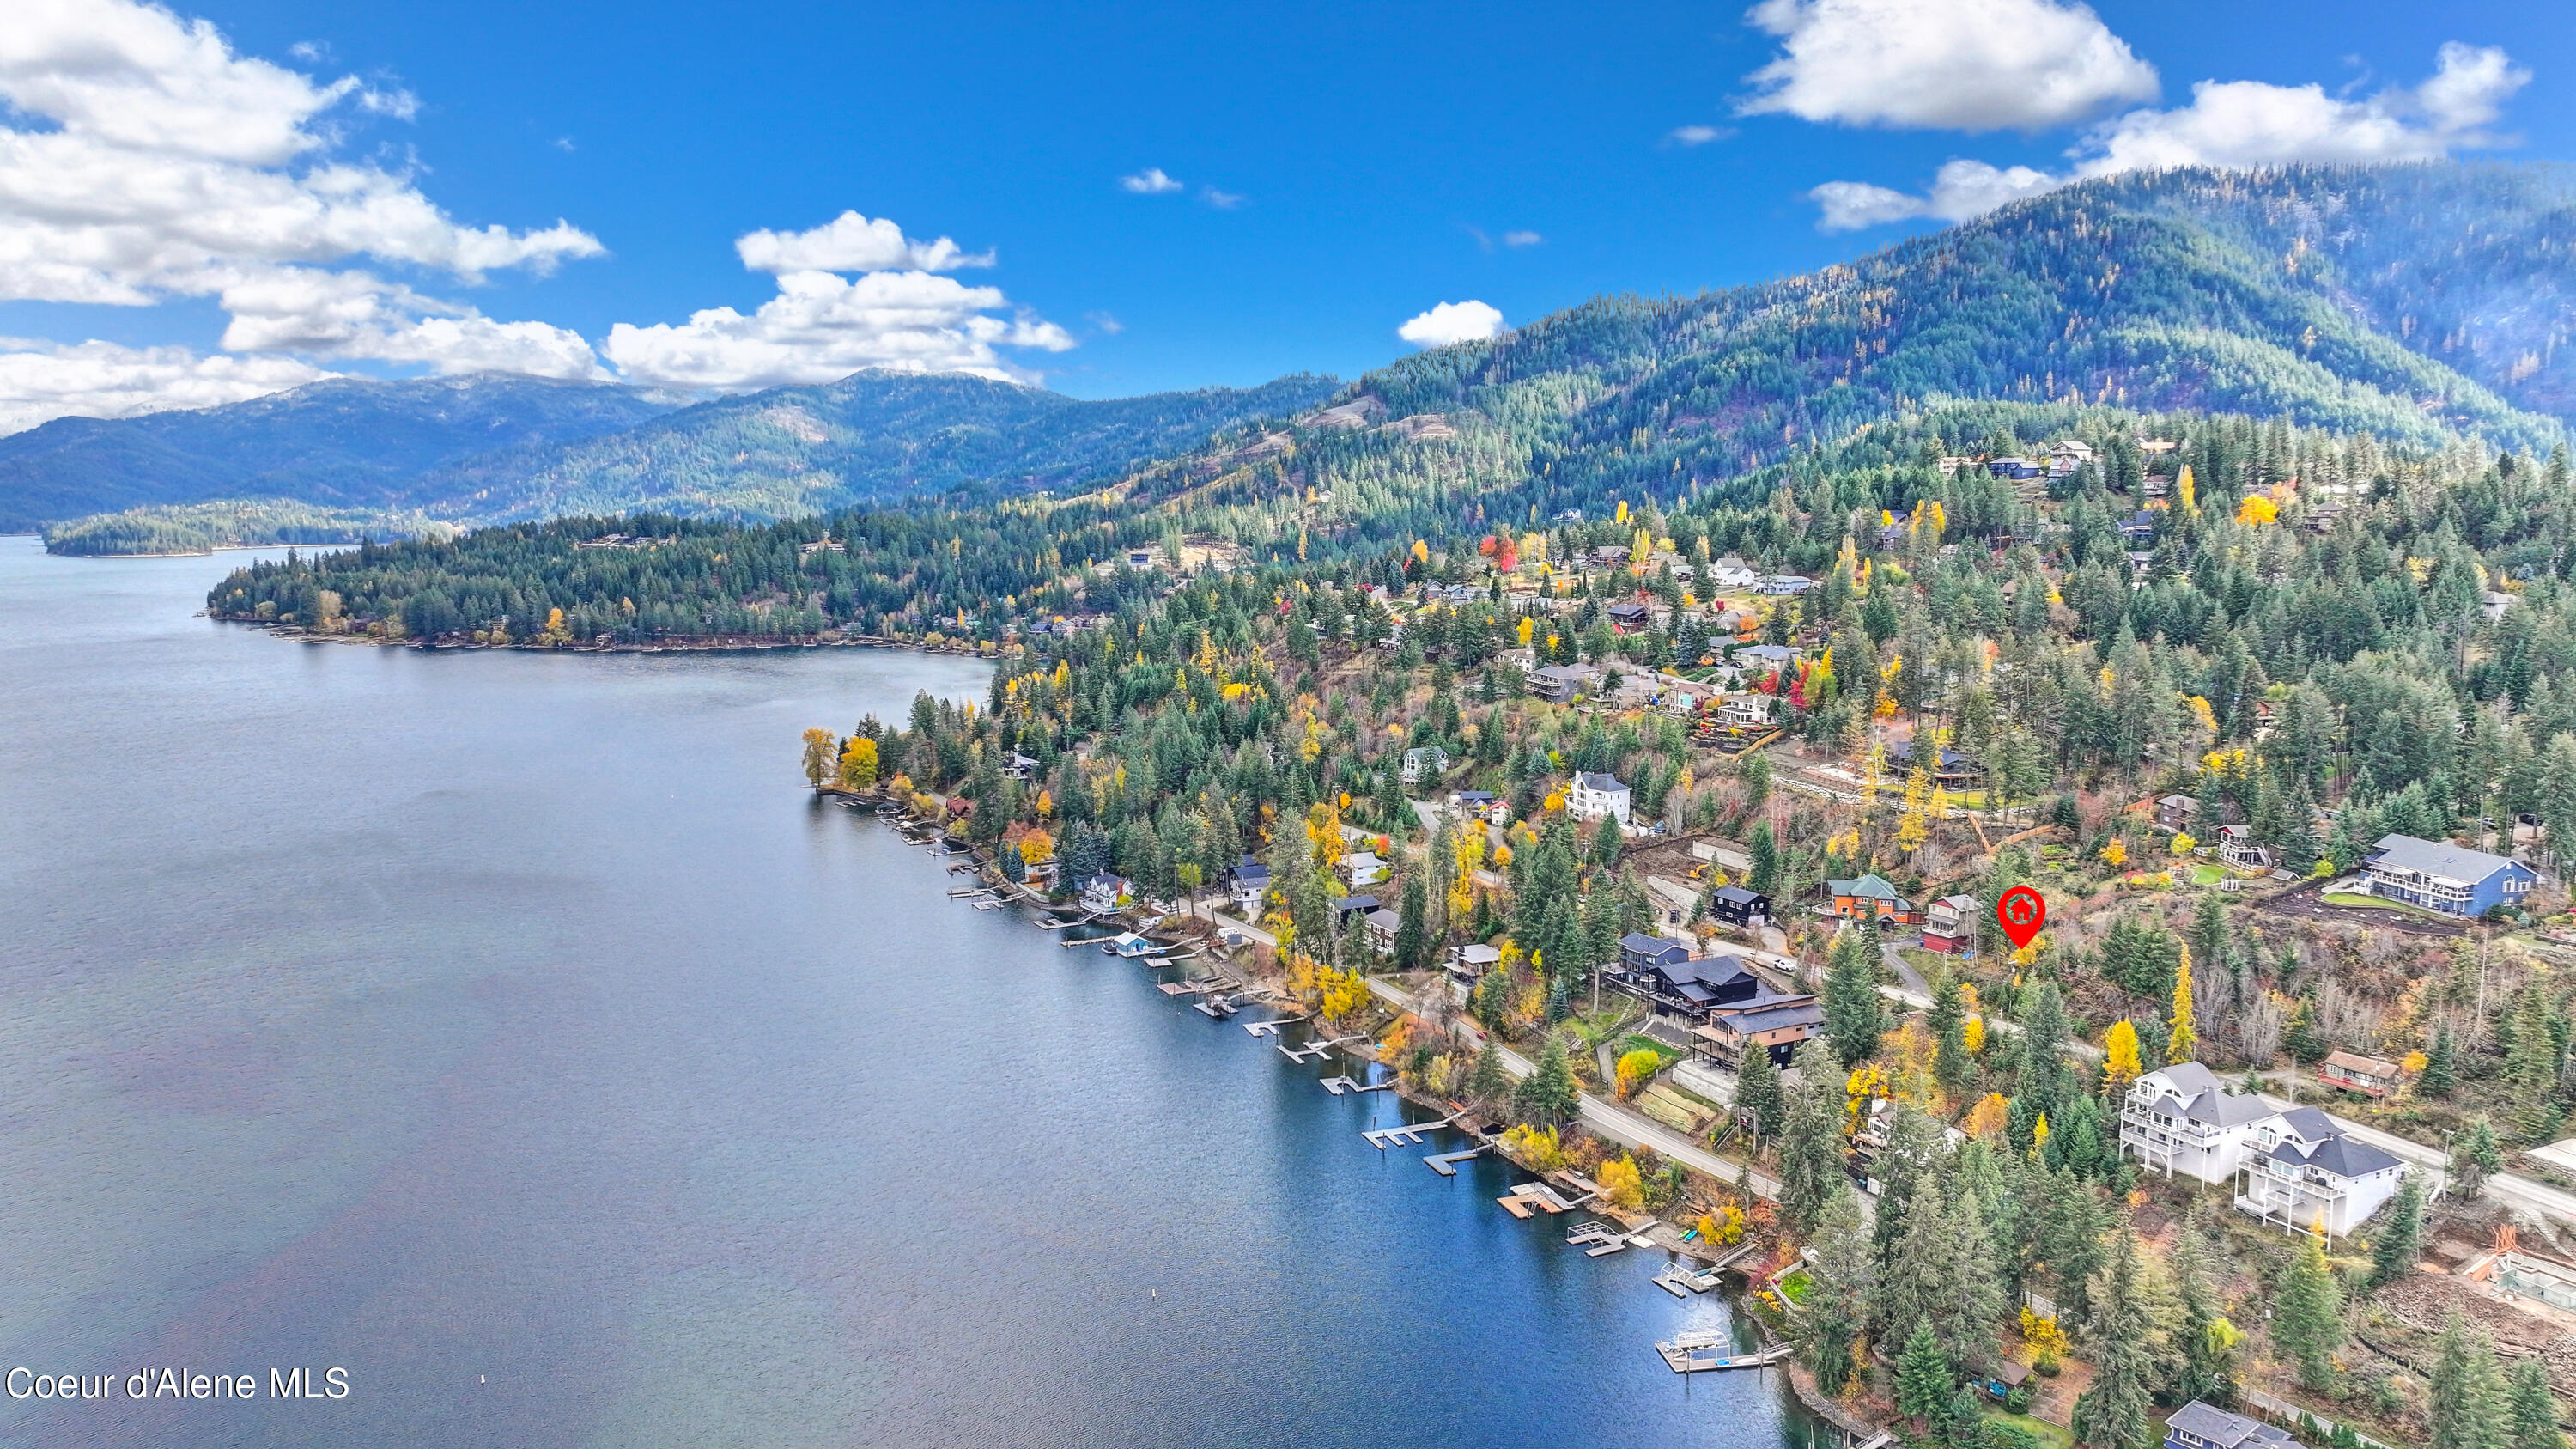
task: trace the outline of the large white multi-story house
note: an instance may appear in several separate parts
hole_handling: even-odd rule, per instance
[[[2257,1095],[2227,1095],[2205,1065],[2184,1061],[2147,1074],[2132,1085],[2122,1105],[2120,1153],[2168,1176],[2179,1173],[2210,1183],[2234,1182],[2233,1203],[2239,1210],[2290,1229],[2337,1237],[2351,1232],[2397,1192],[2405,1165],[2389,1153],[2355,1138],[2315,1107],[2274,1108]]]
[[[2243,1161],[2256,1123],[2276,1114],[2259,1096],[2225,1094],[2213,1073],[2199,1062],[2182,1062],[2145,1074],[2130,1086],[2121,1111],[2120,1153],[2170,1177],[2178,1172],[2212,1184],[2231,1181]]]
[[[2255,1126],[2234,1204],[2238,1209],[2288,1229],[2322,1233],[2330,1239],[2351,1232],[2397,1192],[2405,1170],[2401,1160],[2340,1130],[2322,1111],[2301,1106],[2272,1116]]]
[[[1572,818],[1583,821],[1614,817],[1624,829],[1630,824],[1631,789],[1608,773],[1578,772],[1574,776],[1568,792],[1567,811]]]

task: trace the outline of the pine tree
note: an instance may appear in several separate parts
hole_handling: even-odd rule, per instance
[[[2502,1170],[2502,1151],[2491,1124],[2486,1118],[2480,1117],[2455,1139],[2451,1151],[2448,1177],[2450,1182],[2457,1185],[2462,1202],[2474,1202],[2481,1194],[2487,1178]]]
[[[1941,1438],[1942,1449],[1988,1449],[1988,1435],[1979,1392],[1973,1384],[1963,1384],[1955,1393],[1948,1408]]]
[[[2300,1247],[2287,1272],[2275,1308],[2271,1334],[2277,1346],[2299,1362],[2301,1382],[2320,1392],[2333,1384],[2333,1352],[2343,1343],[2343,1297],[2318,1240],[2303,1234]]]
[[[1822,1390],[1838,1394],[1850,1380],[1857,1351],[1865,1346],[1871,1326],[1870,1308],[1875,1296],[1876,1266],[1856,1195],[1837,1181],[1835,1194],[1822,1210],[1809,1268],[1812,1290],[1804,1309],[1791,1328]]]
[[[2330,1048],[2318,1023],[2315,1000],[2312,994],[2303,993],[2296,1002],[2283,1034],[2282,1045],[2293,1059],[2302,1063],[2313,1063],[2321,1059]]]
[[[1975,1062],[1966,1045],[1964,995],[1956,981],[1944,980],[1936,993],[1929,1023],[1935,1044],[1933,1071],[1936,1084],[1954,1099],[1963,1097],[1975,1081]]]
[[[1945,1212],[1942,1225],[1942,1253],[1949,1275],[1949,1289],[1935,1315],[1935,1328],[1946,1351],[1959,1363],[1973,1362],[1987,1352],[2007,1301],[1998,1267],[1994,1231],[1985,1214],[1981,1192],[1961,1185]]]
[[[1896,1370],[1895,1401],[1899,1413],[1927,1426],[1948,1407],[1956,1381],[1950,1360],[1943,1351],[1927,1319],[1918,1319],[1902,1350]]]
[[[1752,1118],[1755,1131],[1766,1139],[1776,1138],[1782,1129],[1786,1106],[1782,1076],[1767,1047],[1757,1044],[1746,1047],[1739,1069],[1735,1102],[1739,1112]]]
[[[1515,1111],[1527,1120],[1551,1124],[1560,1123],[1573,1115],[1579,1104],[1579,1092],[1563,1042],[1556,1034],[1550,1032],[1532,1073],[1520,1083],[1514,1098]]]
[[[2447,1323],[2429,1382],[2431,1433],[2427,1449],[2500,1449],[2505,1441],[2506,1420],[2491,1342],[2482,1334],[2473,1334],[2455,1314]]]
[[[2448,1098],[2456,1086],[2457,1076],[2456,1050],[2449,1021],[2445,1017],[2439,1025],[2416,1086],[2417,1094],[2438,1100]]]
[[[2181,1309],[2176,1333],[2182,1364],[2172,1387],[2174,1398],[2232,1400],[2234,1393],[2234,1349],[2244,1336],[2223,1314],[2223,1301],[2211,1280],[2209,1244],[2195,1210],[2182,1229],[2173,1256],[2176,1295]]]
[[[1791,1096],[1780,1139],[1782,1217],[1801,1235],[1812,1232],[1832,1194],[1846,1187],[1841,1129],[1845,1108],[1836,1084],[1825,1070],[1803,1071],[1802,1084]]]
[[[1823,990],[1824,1033],[1846,1072],[1874,1053],[1886,1028],[1884,1008],[1877,991],[1874,961],[1862,932],[1846,930],[1837,939],[1831,951],[1827,978]]]
[[[1471,1098],[1488,1102],[1498,1101],[1510,1093],[1513,1082],[1505,1065],[1498,1045],[1490,1035],[1476,1059],[1469,1079],[1468,1090]]]
[[[2393,1199],[2373,1249],[2373,1266],[2366,1285],[2374,1290],[2413,1271],[2420,1249],[2423,1225],[2423,1196],[2419,1175],[2410,1169],[2405,1173],[2399,1190]]]
[[[2093,1278],[2089,1293],[2091,1304],[2085,1332],[2086,1350],[2095,1368],[2093,1383],[2073,1407],[2072,1426],[2083,1441],[2101,1446],[2138,1446],[2153,1439],[2149,1414],[2152,1388],[2157,1374],[2157,1352],[2161,1337],[2146,1299],[2135,1235],[2123,1229],[2112,1236],[2103,1268]]]
[[[1936,1186],[1917,1194],[1905,1208],[1903,1225],[1885,1259],[1885,1269],[1881,1276],[1877,1319],[1890,1326],[1918,1322],[1928,1325],[1949,1294],[1951,1286],[1943,1224],[1945,1208]]]
[[[2536,1359],[2520,1359],[2506,1375],[2506,1399],[2503,1449],[2566,1449],[2567,1440],[2558,1425],[2556,1404],[2544,1366]]]

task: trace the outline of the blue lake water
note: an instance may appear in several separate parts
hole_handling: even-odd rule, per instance
[[[946,899],[944,866],[862,816],[810,800],[796,768],[801,728],[900,715],[917,688],[981,697],[986,676],[969,661],[877,653],[550,657],[300,645],[192,617],[206,588],[241,559],[55,560],[13,537],[0,550],[0,1368],[120,1376],[116,1400],[68,1405],[0,1398],[0,1444],[484,1446],[1127,1445],[1803,1445],[1809,1429],[1773,1373],[1675,1377],[1650,1350],[1654,1338],[1728,1320],[1715,1297],[1678,1302],[1650,1283],[1661,1252],[1591,1259],[1493,1204],[1516,1175],[1489,1161],[1442,1180],[1412,1151],[1377,1152],[1358,1133],[1406,1114],[1388,1094],[1336,1099],[1268,1046],[1150,989],[1150,973]],[[344,1367],[344,1400],[127,1402],[122,1377],[142,1369],[255,1374]]]

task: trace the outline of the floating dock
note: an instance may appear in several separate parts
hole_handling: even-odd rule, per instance
[[[1480,1145],[1473,1148],[1448,1153],[1427,1155],[1421,1160],[1434,1171],[1445,1177],[1455,1177],[1457,1170],[1456,1164],[1472,1159],[1486,1150]]]
[[[1383,1151],[1390,1145],[1420,1146],[1430,1132],[1449,1125],[1457,1120],[1454,1116],[1435,1122],[1412,1123],[1399,1126],[1367,1130],[1361,1134],[1367,1142]]]
[[[1732,1348],[1732,1335],[1724,1331],[1700,1331],[1681,1334],[1671,1340],[1657,1343],[1654,1347],[1673,1371],[1679,1374],[1721,1370],[1764,1367],[1787,1358],[1793,1351],[1786,1345],[1753,1352],[1738,1352]]]
[[[1242,1024],[1247,1033],[1256,1038],[1267,1036],[1276,1037],[1282,1027],[1298,1024],[1310,1019],[1306,1017],[1290,1017]]]
[[[1394,1079],[1366,1086],[1347,1075],[1323,1079],[1322,1084],[1329,1093],[1338,1096],[1346,1093],[1359,1094],[1377,1091],[1391,1090],[1399,1084]]]
[[[1522,1183],[1496,1201],[1515,1217],[1527,1219],[1535,1209],[1555,1214],[1571,1210],[1578,1203],[1567,1201],[1545,1183]]]

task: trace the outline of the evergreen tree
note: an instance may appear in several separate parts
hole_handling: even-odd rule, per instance
[[[1751,1117],[1755,1132],[1766,1139],[1776,1139],[1781,1132],[1787,1104],[1781,1074],[1768,1049],[1757,1044],[1746,1048],[1739,1068],[1735,1101],[1739,1113]]]
[[[2492,1346],[2483,1334],[2473,1334],[2456,1314],[2448,1320],[2429,1382],[2431,1433],[2427,1449],[2503,1449],[2507,1421]]]
[[[2566,1449],[2567,1441],[2558,1424],[2557,1408],[2544,1365],[2536,1359],[2524,1358],[2506,1374],[2506,1398],[2503,1449]]]
[[[1551,1031],[1530,1075],[1520,1083],[1514,1097],[1514,1110],[1526,1120],[1553,1125],[1573,1116],[1579,1104],[1579,1091],[1563,1041]]]
[[[1428,908],[1427,888],[1421,871],[1409,872],[1402,894],[1399,926],[1394,940],[1392,965],[1398,970],[1415,970],[1424,965],[1429,943],[1427,916]]]
[[[1803,1070],[1801,1086],[1792,1094],[1780,1136],[1781,1208],[1783,1219],[1801,1236],[1812,1232],[1832,1194],[1847,1189],[1841,1128],[1844,1115],[1842,1096],[1824,1069]]]
[[[1837,1180],[1832,1198],[1822,1207],[1808,1270],[1812,1289],[1804,1309],[1791,1324],[1802,1353],[1824,1392],[1839,1393],[1849,1381],[1858,1347],[1865,1345],[1871,1326],[1870,1309],[1875,1297],[1876,1266],[1856,1195]]]
[[[2223,1314],[2223,1301],[2211,1279],[2209,1243],[2195,1211],[2182,1228],[2173,1257],[2176,1294],[2180,1309],[2176,1332],[2182,1362],[2171,1387],[2175,1398],[2231,1402],[2235,1396],[2234,1351],[2243,1336]]]
[[[2449,1021],[2446,1017],[2440,1022],[2426,1059],[2426,1064],[2416,1083],[2417,1094],[2437,1100],[2447,1099],[2455,1088],[2457,1079],[2456,1049]]]
[[[2072,1094],[2072,1073],[2059,1052],[2069,1032],[2062,998],[2054,982],[2042,981],[2025,995],[2021,1010],[2022,1036],[2014,1101],[2016,1108],[2026,1107],[2033,1120],[2042,1115],[2060,1117],[2064,1103]]]
[[[1922,1424],[1930,1424],[1946,1410],[1957,1382],[1950,1360],[1943,1351],[1927,1319],[1918,1319],[1902,1350],[1896,1369],[1895,1402],[1899,1413]]]
[[[2302,993],[2295,1004],[2283,1033],[2282,1046],[2294,1060],[2304,1064],[2312,1064],[2322,1058],[2330,1048],[2317,1020],[2317,1009],[2313,993]]]
[[[2287,1271],[2275,1307],[2271,1333],[2276,1344],[2299,1363],[2301,1380],[2309,1389],[2323,1391],[2333,1383],[2333,1354],[2344,1340],[2343,1295],[2317,1239],[2302,1234],[2300,1247]]]
[[[1942,1255],[1949,1274],[1949,1287],[1934,1316],[1935,1328],[1946,1351],[1958,1362],[1969,1363],[1987,1354],[2008,1300],[1999,1274],[1994,1232],[1984,1211],[1982,1193],[1962,1186],[1949,1203],[1941,1228]]]
[[[1948,1408],[1940,1440],[1942,1449],[1990,1449],[1980,1392],[1974,1384],[1962,1384],[1955,1393]]]
[[[1933,1072],[1936,1083],[1954,1099],[1963,1096],[1975,1082],[1975,1063],[1966,1046],[1964,994],[1957,982],[1945,979],[1935,994],[1929,1024],[1935,1044]]]
[[[2081,1440],[2100,1446],[2144,1446],[2154,1438],[2149,1410],[2162,1338],[2149,1307],[2135,1235],[2124,1229],[2112,1236],[2103,1265],[2090,1286],[2091,1305],[2084,1332],[2086,1351],[2095,1368],[2093,1383],[2075,1404],[2071,1425]]]
[[[1916,1321],[1928,1326],[1951,1289],[1951,1275],[1944,1255],[1947,1245],[1943,1225],[1945,1207],[1936,1188],[1916,1195],[1904,1212],[1904,1227],[1896,1234],[1893,1249],[1884,1256],[1877,1320],[1890,1326]]]
[[[1488,1102],[1499,1101],[1511,1092],[1513,1084],[1497,1042],[1489,1035],[1484,1046],[1476,1057],[1468,1085],[1469,1095],[1476,1100]]]
[[[2454,1140],[2451,1151],[2448,1178],[2458,1188],[2462,1202],[2474,1202],[2482,1193],[2486,1180],[2502,1169],[2502,1151],[2491,1124],[2481,1116]]]
[[[2411,1169],[2404,1174],[2400,1188],[2391,1203],[2373,1247],[2373,1264],[2366,1287],[2376,1289],[2413,1271],[2421,1248],[2423,1224],[2423,1196],[2419,1175]]]
[[[1862,932],[1845,930],[1838,936],[1832,948],[1823,993],[1824,1033],[1846,1072],[1876,1052],[1886,1028],[1884,1005],[1877,991],[1875,959]]]

